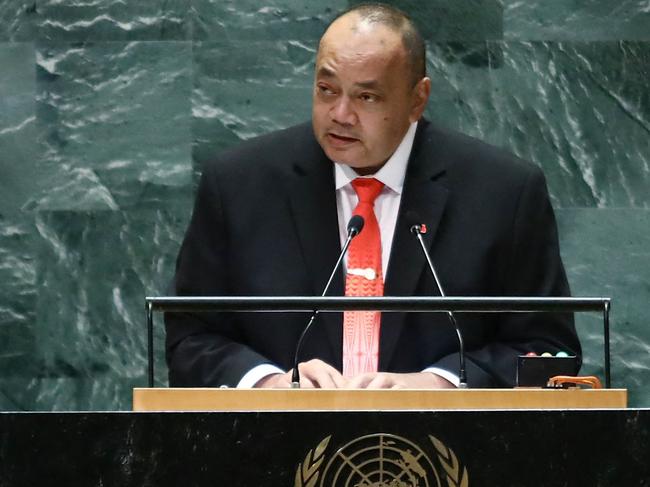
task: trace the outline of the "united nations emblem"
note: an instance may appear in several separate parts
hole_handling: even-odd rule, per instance
[[[297,466],[294,487],[431,487],[469,487],[467,468],[462,467],[453,450],[432,435],[428,436],[431,444],[427,445],[434,455],[435,461],[419,446],[407,439],[396,435],[380,433],[359,437],[342,446],[328,458],[326,452],[331,439],[331,435],[322,440],[314,449],[309,451],[301,464]]]

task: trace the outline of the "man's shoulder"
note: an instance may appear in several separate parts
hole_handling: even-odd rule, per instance
[[[541,173],[540,168],[532,162],[522,159],[505,148],[494,145],[469,135],[424,120],[421,133],[419,134],[422,150],[438,160],[450,171],[464,174],[470,173],[478,177],[488,174],[498,174],[505,178],[510,177],[527,177],[532,173]]]
[[[290,172],[297,161],[308,161],[320,156],[322,152],[313,134],[311,122],[301,124],[256,136],[243,140],[202,162],[201,169],[202,174],[209,179],[217,178],[224,181],[239,182],[250,180],[281,180]]]

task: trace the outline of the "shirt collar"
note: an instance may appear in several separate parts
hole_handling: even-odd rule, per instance
[[[368,177],[372,177],[380,181],[388,188],[396,193],[401,194],[403,188],[407,165],[412,148],[417,127],[417,122],[413,122],[410,126],[401,142],[393,154],[377,173]],[[335,170],[335,183],[336,191],[351,183],[352,180],[361,177],[349,166],[341,163],[335,162],[334,166]]]

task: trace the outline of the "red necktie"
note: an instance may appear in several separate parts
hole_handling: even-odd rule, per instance
[[[373,178],[357,178],[351,183],[357,194],[359,202],[352,214],[362,216],[365,222],[362,232],[351,243],[348,254],[345,296],[383,296],[382,258],[380,230],[374,210],[374,202],[384,186],[381,182]],[[381,313],[374,311],[346,311],[344,315],[343,344],[343,375],[349,377],[368,372],[376,372],[378,368],[378,360]]]

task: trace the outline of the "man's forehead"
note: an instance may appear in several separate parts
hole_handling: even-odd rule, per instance
[[[350,12],[343,15],[330,24],[324,35],[330,32],[342,33],[347,32],[355,34],[366,34],[377,29],[382,29],[387,28],[387,26],[379,22],[362,17],[358,12]]]
[[[403,53],[397,48],[387,48],[370,44],[344,44],[325,45],[319,50],[316,61],[317,69],[324,65],[331,63],[337,64],[341,62],[345,62],[355,64],[361,64],[368,61],[381,62],[385,64],[390,64],[403,57]]]
[[[364,37],[346,41],[342,39],[335,39],[331,42],[325,42],[321,43],[316,60],[316,69],[317,75],[323,68],[327,69],[322,74],[329,75],[328,69],[344,66],[348,69],[354,67],[361,69],[376,69],[383,67],[396,67],[405,61],[406,55],[405,51],[401,45],[388,45],[379,43],[377,38]]]
[[[369,51],[380,49],[385,52],[391,50],[402,47],[401,35],[397,32],[390,28],[381,24],[362,19],[353,13],[344,16],[338,19],[330,26],[321,39],[319,45],[319,54],[323,51],[346,49],[364,51]]]

